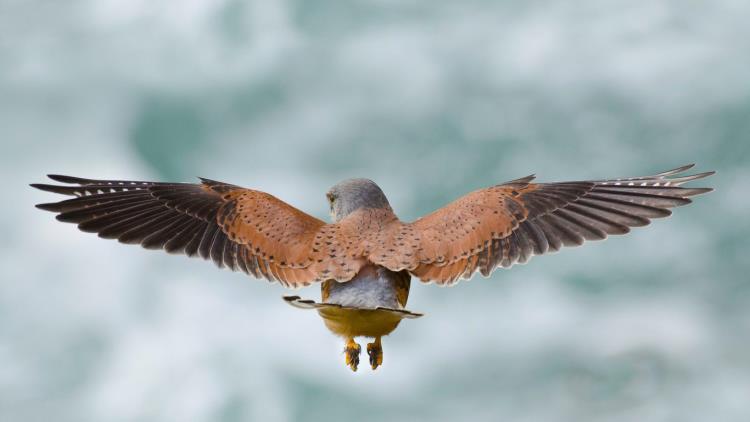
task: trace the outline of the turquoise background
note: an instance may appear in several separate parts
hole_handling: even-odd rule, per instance
[[[750,215],[750,3],[745,1],[587,0],[575,2],[525,1],[376,1],[98,0],[82,1],[0,0],[0,176],[3,182],[0,254],[0,421],[292,421],[296,420],[651,421],[748,421],[750,411],[750,261],[747,257]],[[408,308],[428,315],[406,323],[384,340],[385,362],[374,374],[366,366],[354,375],[344,366],[341,340],[331,336],[314,313],[292,309],[280,299],[286,290],[206,263],[97,239],[32,207],[56,197],[27,187],[52,172],[86,177],[191,181],[198,175],[267,191],[321,218],[327,218],[326,190],[344,177],[368,177],[378,182],[403,220],[412,220],[471,190],[536,172],[541,182],[649,174],[697,161],[697,171],[718,170],[717,176],[693,184],[717,189],[674,214],[632,234],[551,255],[448,289],[414,283]],[[296,293],[317,300],[317,286]]]

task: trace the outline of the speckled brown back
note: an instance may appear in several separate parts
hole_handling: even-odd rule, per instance
[[[59,220],[76,223],[80,229],[125,243],[136,243],[148,248],[212,259],[216,264],[295,287],[326,280],[349,281],[366,265],[376,264],[397,272],[406,270],[423,281],[449,285],[461,278],[470,278],[476,270],[487,276],[496,268],[526,262],[531,256],[582,244],[586,240],[604,239],[607,235],[628,233],[629,228],[648,224],[651,219],[670,215],[669,208],[691,203],[687,197],[711,191],[705,188],[681,188],[682,183],[708,176],[711,172],[688,176],[678,175],[693,166],[684,166],[658,175],[621,179],[535,184],[531,176],[473,192],[422,218],[410,223],[401,222],[390,208],[357,208],[335,223],[327,224],[266,193],[206,179],[199,184],[98,180],[52,175],[52,179],[69,186],[34,184],[35,188],[75,197],[64,201],[37,205],[42,209],[57,212]]]

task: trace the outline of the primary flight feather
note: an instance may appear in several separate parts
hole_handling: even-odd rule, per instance
[[[328,223],[307,214],[269,194],[203,178],[199,184],[87,179],[49,174],[50,179],[66,185],[32,184],[37,189],[74,197],[60,202],[39,204],[38,208],[58,213],[57,220],[77,224],[82,231],[97,233],[101,237],[211,260],[219,265],[294,288],[322,282],[322,304],[292,296],[284,298],[293,306],[316,309],[333,332],[346,338],[346,363],[356,371],[361,347],[352,339],[358,335],[376,338],[367,348],[373,370],[382,363],[381,337],[393,331],[401,319],[421,316],[405,309],[411,277],[447,286],[478,272],[487,277],[497,268],[526,262],[533,256],[628,232],[631,227],[645,226],[653,219],[671,215],[670,208],[691,203],[689,197],[712,191],[708,188],[685,188],[681,184],[709,176],[715,172],[681,176],[693,164],[649,176],[601,180],[548,183],[534,183],[533,175],[472,192],[412,223],[399,220],[381,189],[368,179],[350,179],[337,184],[327,192],[333,223]]]

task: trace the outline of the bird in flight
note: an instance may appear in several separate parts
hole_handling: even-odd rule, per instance
[[[497,267],[509,268],[516,263],[526,263],[531,257],[615,235],[628,233],[631,227],[647,226],[651,219],[670,216],[670,208],[691,203],[690,197],[713,189],[681,187],[686,182],[710,176],[715,172],[683,175],[693,164],[649,176],[614,179],[545,183],[535,183],[532,175],[472,192],[437,210],[410,223],[398,219],[381,188],[369,179],[349,179],[335,185],[326,193],[333,222],[329,224],[304,212],[267,193],[203,178],[197,184],[88,179],[50,174],[50,179],[63,184],[31,184],[34,188],[74,197],[54,203],[39,204],[35,207],[57,213],[58,221],[74,223],[84,232],[97,233],[99,237],[214,261],[217,265],[296,288],[321,283],[321,302],[285,295],[284,300],[295,307],[316,310],[333,333],[345,339],[345,363],[356,372],[362,348],[354,340],[357,336],[375,339],[366,346],[372,370],[383,364],[381,337],[389,334],[404,320],[422,316],[406,309],[411,277],[444,286],[472,277],[477,271],[487,278]]]

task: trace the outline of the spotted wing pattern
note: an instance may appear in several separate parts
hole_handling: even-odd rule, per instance
[[[50,174],[51,179],[68,185],[33,184],[37,188],[55,193],[74,196],[74,198],[54,203],[38,204],[38,208],[55,212],[59,221],[76,223],[82,231],[98,233],[99,237],[118,240],[127,244],[139,244],[148,249],[162,249],[168,252],[200,257],[213,260],[218,266],[243,271],[256,277],[277,281],[288,287],[304,286],[319,279],[319,275],[310,268],[311,257],[307,256],[307,246],[325,223],[304,213],[268,194],[206,179],[200,184],[144,182],[139,181],[95,180]]]
[[[425,217],[406,225],[419,246],[412,251],[414,255],[399,263],[389,257],[380,262],[394,271],[404,267],[423,281],[449,285],[462,278],[467,279],[477,270],[487,277],[497,267],[507,268],[516,263],[526,263],[532,256],[557,251],[564,246],[578,246],[589,240],[601,240],[610,235],[628,233],[631,227],[645,226],[654,218],[666,217],[671,214],[670,208],[691,203],[688,197],[712,191],[708,188],[680,188],[683,183],[709,176],[714,172],[683,176],[679,175],[693,166],[689,165],[655,175],[620,179],[553,183],[532,183],[532,176],[473,192]]]
[[[363,242],[371,233],[371,219],[378,210],[362,210],[356,216],[333,224],[326,224],[265,193],[246,189],[234,191],[225,196],[229,203],[219,216],[220,225],[233,241],[251,248],[251,253],[274,264],[275,270],[270,273],[278,279],[285,279],[296,272],[305,275],[307,282],[318,282],[328,280],[347,281],[353,278],[367,262],[364,256]]]
[[[487,276],[496,268],[526,262],[531,256],[559,250],[563,246],[577,246],[588,240],[604,239],[607,235],[628,233],[630,227],[645,226],[652,219],[671,215],[669,208],[690,203],[689,197],[710,191],[706,188],[681,188],[682,183],[708,176],[714,172],[680,176],[690,165],[651,176],[622,179],[536,184],[531,176],[473,192],[422,218],[410,223],[400,222],[390,209],[359,209],[337,223],[327,224],[266,193],[205,179],[199,184],[98,180],[52,175],[51,179],[68,185],[33,184],[38,189],[76,197],[55,203],[39,204],[39,208],[59,213],[58,220],[77,224],[81,230],[154,249],[211,259],[218,265],[295,287],[327,280],[346,281],[351,279],[366,265],[373,263],[397,272],[405,270],[424,281],[451,284],[478,271]]]

